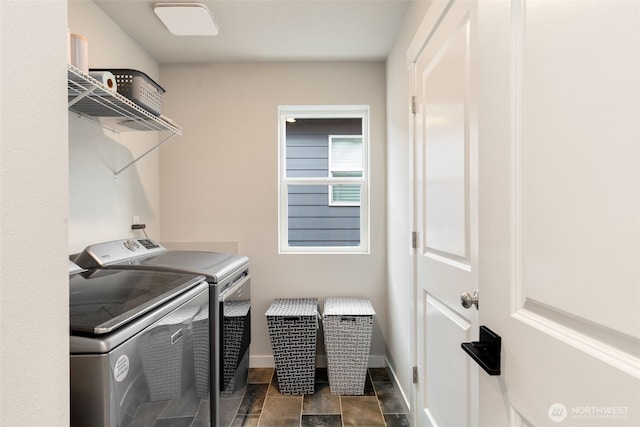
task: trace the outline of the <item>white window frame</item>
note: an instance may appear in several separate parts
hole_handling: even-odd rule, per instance
[[[369,138],[369,105],[331,105],[313,106],[286,105],[278,107],[278,179],[279,183],[278,194],[278,226],[279,254],[297,253],[322,254],[342,253],[349,254],[357,254],[370,253],[370,210],[369,205],[370,195],[369,184],[370,180],[369,169],[369,155],[370,147]],[[302,178],[286,177],[286,123],[291,117],[296,118],[360,118],[363,124],[362,129],[363,156],[362,177],[320,177],[314,178],[308,177]],[[356,246],[288,246],[288,185],[329,185],[333,184],[361,184],[360,205],[360,244]]]

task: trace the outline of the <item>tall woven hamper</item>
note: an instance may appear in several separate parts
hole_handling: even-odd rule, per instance
[[[282,394],[314,394],[314,388],[317,332],[318,326],[318,300],[314,298],[299,298],[295,299],[275,299],[265,314],[267,321],[279,387]]]
[[[343,297],[341,298],[326,298],[323,313],[323,325],[328,366],[329,381],[331,393],[347,395],[363,395],[372,335],[374,310],[368,298]]]

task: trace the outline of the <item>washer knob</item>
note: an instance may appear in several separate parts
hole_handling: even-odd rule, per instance
[[[138,243],[134,240],[130,239],[132,240],[127,240],[124,242],[124,246],[128,249],[132,251],[136,251],[139,247]]]

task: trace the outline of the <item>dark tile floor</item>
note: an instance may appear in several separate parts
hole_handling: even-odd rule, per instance
[[[315,389],[314,394],[300,395],[282,395],[279,390],[276,376],[273,368],[251,368],[249,376],[249,385],[246,393],[232,427],[348,427],[352,426],[381,427],[391,427],[410,426],[407,415],[404,410],[401,396],[386,368],[370,368],[367,373],[364,396],[347,396],[335,395],[331,393],[326,369],[318,369],[316,373]]]

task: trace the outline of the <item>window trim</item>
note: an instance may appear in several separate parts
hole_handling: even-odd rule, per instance
[[[370,107],[366,105],[283,105],[278,107],[278,248],[279,254],[370,254],[370,176],[369,172],[370,144]],[[286,120],[291,117],[300,118],[362,118],[362,132],[363,154],[362,177],[346,177],[342,178],[324,177],[310,178],[286,177]],[[288,185],[305,185],[361,184],[360,215],[360,246],[288,246]]]

